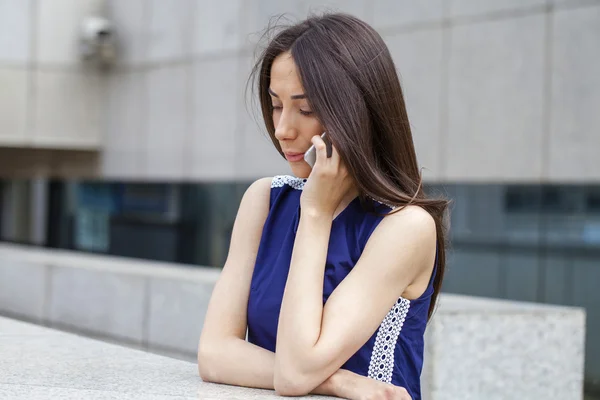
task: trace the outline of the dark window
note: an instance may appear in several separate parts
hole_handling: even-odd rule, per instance
[[[534,187],[519,185],[510,185],[506,187],[504,202],[506,212],[510,213],[517,212],[539,212],[542,195],[540,187]]]
[[[578,199],[580,199],[580,192],[575,190],[574,187],[567,185],[539,185],[535,186],[517,185],[507,185],[506,189],[504,201],[506,213],[531,212],[542,212],[562,214],[575,212],[578,208]]]
[[[599,213],[600,213],[600,191],[589,191],[587,192],[585,208],[586,207],[586,212]]]

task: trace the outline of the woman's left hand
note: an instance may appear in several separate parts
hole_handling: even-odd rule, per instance
[[[300,201],[302,210],[316,215],[326,215],[333,216],[340,203],[344,197],[352,187],[353,183],[348,171],[335,147],[332,144],[332,155],[328,159],[327,154],[326,144],[319,135],[315,135],[311,140],[316,149],[316,162],[307,181],[304,186]]]

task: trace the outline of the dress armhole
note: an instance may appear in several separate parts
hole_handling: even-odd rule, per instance
[[[369,217],[366,219],[367,223],[363,225],[363,227],[361,230],[359,238],[361,247],[361,254],[364,249],[366,245],[372,234],[383,219],[385,217],[381,217],[369,214]],[[394,208],[381,203],[374,200],[375,204],[375,208],[380,211],[385,207],[387,208],[388,212],[393,210]]]
[[[274,190],[273,181],[275,178],[276,177],[272,177],[271,182],[270,188],[269,205],[269,212],[272,208],[273,204]]]

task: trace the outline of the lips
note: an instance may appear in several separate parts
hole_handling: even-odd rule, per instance
[[[286,152],[284,153],[287,160],[291,162],[295,162],[303,160],[304,156],[304,153]]]

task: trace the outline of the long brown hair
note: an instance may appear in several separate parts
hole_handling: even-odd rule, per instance
[[[383,203],[397,207],[393,213],[410,204],[422,207],[435,219],[437,234],[437,269],[434,281],[434,292],[427,317],[432,315],[444,276],[445,266],[445,217],[448,201],[441,199],[429,199],[424,192],[402,90],[391,55],[381,36],[368,24],[353,16],[341,13],[330,13],[320,16],[314,15],[303,21],[281,30],[270,40],[254,66],[248,83],[252,83],[258,74],[257,86],[264,122],[273,143],[281,155],[285,157],[275,134],[269,90],[271,66],[279,54],[289,51],[297,67],[309,105],[326,130],[357,185],[363,205],[368,204],[365,198],[370,197]]]

